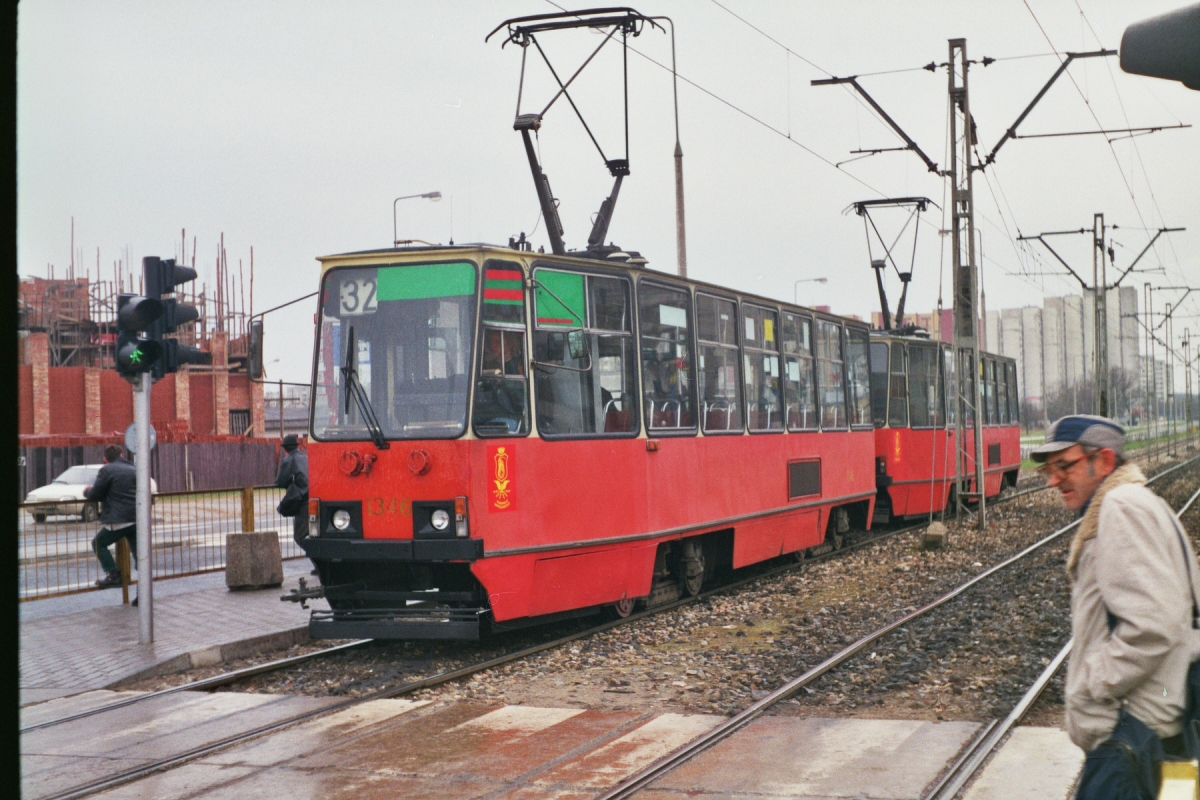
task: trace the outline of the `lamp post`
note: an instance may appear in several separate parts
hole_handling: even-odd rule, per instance
[[[800,283],[813,282],[823,284],[827,282],[827,278],[823,277],[817,277],[819,278],[800,279],[795,281],[794,286],[794,304],[798,305],[798,288]]]
[[[439,190],[430,192],[410,195],[395,198],[393,205],[393,215],[394,231],[393,242],[394,246],[399,244],[397,228],[397,221],[396,217],[397,209],[397,205],[400,200],[419,198],[425,198],[437,202],[442,196]]]

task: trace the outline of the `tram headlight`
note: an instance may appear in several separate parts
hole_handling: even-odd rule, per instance
[[[435,509],[430,516],[430,522],[433,528],[439,531],[444,531],[449,527],[450,521],[450,515],[445,509]]]
[[[351,521],[351,517],[348,511],[343,509],[339,509],[332,514],[331,521],[334,528],[340,531],[344,531],[350,527]]]

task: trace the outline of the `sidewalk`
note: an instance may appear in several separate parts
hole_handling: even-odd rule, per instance
[[[120,591],[113,589],[27,602],[19,604],[20,670],[20,705],[111,686],[137,678],[173,672],[306,641],[309,611],[278,599],[310,573],[311,565],[307,558],[284,561],[284,582],[281,588],[234,592],[226,588],[224,571],[154,582],[154,644],[138,644],[138,608],[122,605]],[[324,600],[310,603],[310,608],[326,608]]]

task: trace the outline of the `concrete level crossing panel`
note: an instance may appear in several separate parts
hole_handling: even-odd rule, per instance
[[[665,800],[670,797],[829,800],[844,798],[870,798],[874,800],[916,800],[978,729],[977,723],[781,717],[763,717],[655,783],[638,797]]]
[[[967,792],[963,800],[1007,800],[1011,798],[1039,798],[1043,800],[1064,800],[1069,797],[1077,777],[1083,768],[1084,752],[1072,743],[1065,732],[1056,728],[1034,727],[1018,727],[1012,733]]]
[[[166,757],[177,754],[308,711],[318,709],[336,700],[237,693],[180,692],[60,725],[29,732],[20,737],[22,796],[29,798],[44,797]]]

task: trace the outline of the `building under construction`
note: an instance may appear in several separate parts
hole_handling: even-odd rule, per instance
[[[20,446],[30,469],[37,463],[46,465],[21,481],[29,488],[49,482],[57,472],[77,462],[70,453],[121,440],[133,417],[132,386],[113,369],[117,333],[117,297],[121,292],[138,291],[134,276],[115,271],[114,280],[71,276],[61,279],[33,277],[20,281],[18,293],[19,341],[18,393]],[[177,339],[211,354],[212,365],[186,366],[154,383],[151,419],[160,443],[246,443],[247,439],[266,439],[262,383],[250,380],[248,372],[249,311],[235,279],[215,292],[205,288],[178,298],[198,308],[200,319],[180,328]],[[56,458],[35,452],[41,447],[55,452]]]

